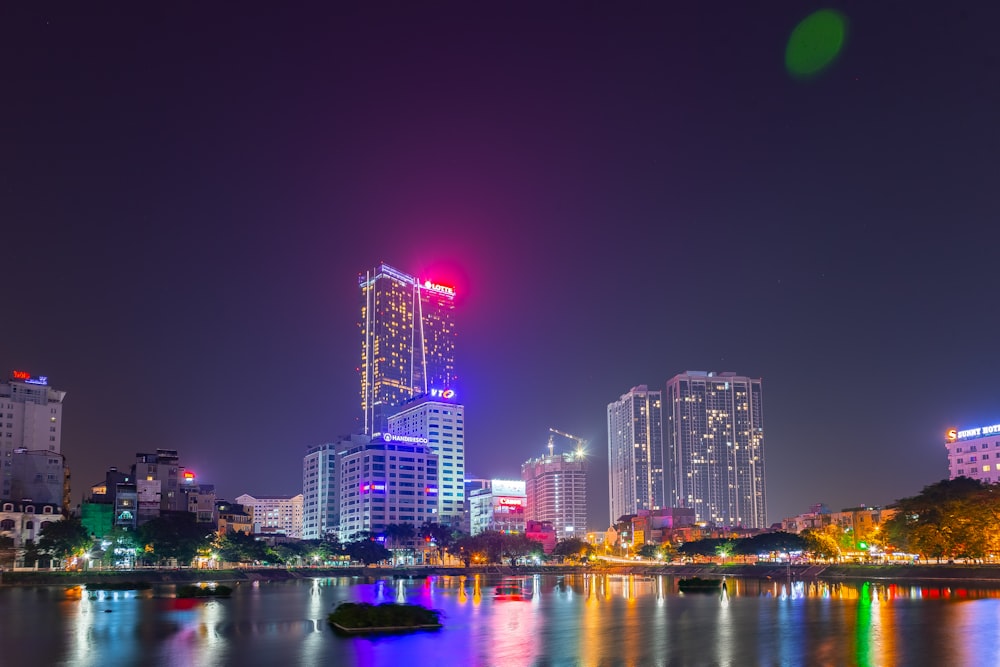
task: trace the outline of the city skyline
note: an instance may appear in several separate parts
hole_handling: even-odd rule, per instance
[[[521,462],[545,454],[550,427],[589,440],[590,521],[600,527],[607,511],[606,405],[634,385],[663,391],[669,378],[690,369],[736,371],[766,384],[767,510],[771,524],[822,501],[832,508],[886,504],[949,476],[944,431],[1000,422],[991,334],[1000,322],[989,306],[997,281],[987,258],[997,240],[994,155],[1000,147],[991,34],[998,8],[930,6],[844,5],[849,33],[835,62],[809,79],[786,67],[788,37],[812,9],[786,2],[764,6],[488,7],[462,5],[247,10],[235,16],[220,7],[190,9],[18,6],[7,15],[8,101],[0,111],[6,159],[0,163],[0,210],[7,256],[0,371],[23,370],[66,392],[60,446],[72,471],[72,504],[113,465],[127,466],[136,452],[172,449],[222,496],[297,494],[306,449],[353,431],[359,411],[358,273],[382,261],[456,289],[461,400],[468,410],[466,475],[517,478]]]

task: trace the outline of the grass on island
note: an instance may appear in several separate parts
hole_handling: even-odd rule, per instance
[[[368,603],[342,602],[328,617],[328,621],[334,629],[349,634],[356,634],[370,632],[395,632],[426,629],[437,629],[443,626],[440,622],[441,612],[418,605],[389,603],[374,605]]]
[[[229,597],[232,592],[232,588],[224,585],[209,586],[193,585],[183,585],[177,587],[177,598],[210,598]]]

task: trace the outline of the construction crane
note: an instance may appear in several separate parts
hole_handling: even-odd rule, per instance
[[[560,435],[569,439],[573,440],[577,443],[576,456],[579,458],[583,456],[587,446],[588,442],[586,439],[558,430],[553,428],[549,428],[550,433],[548,445],[551,457],[553,455],[554,445],[554,435]]]

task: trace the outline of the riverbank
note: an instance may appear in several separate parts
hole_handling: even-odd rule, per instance
[[[0,577],[0,586],[37,586],[130,583],[163,584],[184,584],[209,581],[236,583],[260,581],[280,581],[321,577],[420,578],[438,575],[459,576],[488,575],[521,576],[538,574],[557,575],[589,574],[635,575],[640,576],[663,575],[679,577],[734,577],[763,579],[892,581],[918,583],[975,582],[1000,584],[1000,566],[992,565],[799,565],[763,564],[753,565],[731,564],[724,565],[708,564],[670,565],[637,563],[633,564],[601,564],[590,566],[559,566],[555,565],[520,567],[481,566],[468,568],[456,567],[420,567],[398,568],[376,567],[298,568],[244,568],[228,570],[168,569],[143,569],[123,571],[97,570],[81,572],[47,571],[4,571]]]

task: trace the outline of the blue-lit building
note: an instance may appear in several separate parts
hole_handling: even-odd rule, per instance
[[[438,457],[426,444],[379,436],[368,442],[345,442],[338,445],[336,465],[339,484],[339,537],[341,542],[353,541],[361,533],[383,534],[389,524],[410,524],[417,528],[428,522],[437,522],[438,490]]]

